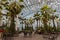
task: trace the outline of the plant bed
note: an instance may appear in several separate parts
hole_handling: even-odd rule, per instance
[[[47,33],[49,34],[43,34],[43,38],[45,39],[52,40],[56,40],[58,36],[57,34],[53,34]]]
[[[32,31],[25,30],[24,33],[23,31],[25,38],[27,35],[28,33],[30,37],[32,35]]]
[[[3,33],[3,37],[12,37],[14,35],[11,33]]]
[[[27,36],[27,32],[24,32],[24,36],[26,37]]]

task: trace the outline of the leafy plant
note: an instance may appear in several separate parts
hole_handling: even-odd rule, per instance
[[[18,0],[21,2],[23,2],[23,0]]]
[[[9,32],[10,28],[8,27],[4,27],[5,32]]]

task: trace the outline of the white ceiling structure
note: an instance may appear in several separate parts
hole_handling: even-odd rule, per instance
[[[22,11],[19,15],[20,16],[27,18],[34,16],[32,15],[38,12],[40,12],[40,8],[46,4],[50,6],[52,8],[57,10],[56,14],[57,12],[59,15],[60,11],[60,0],[24,0],[24,2],[22,3],[24,5],[24,7]],[[10,3],[14,1],[15,1],[19,3],[22,4],[20,2],[17,1],[20,1],[18,0],[8,0]],[[5,10],[5,12],[6,12],[6,11]],[[22,15],[21,16],[21,14],[22,14]]]
[[[57,10],[57,12],[55,12],[59,14],[60,10],[60,0],[24,0],[23,4],[25,8],[22,10],[21,14],[24,14],[22,16],[27,18],[28,17],[29,18],[31,16],[35,13],[40,12],[40,8],[46,4],[50,6],[52,8]]]

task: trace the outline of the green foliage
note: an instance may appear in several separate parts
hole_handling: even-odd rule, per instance
[[[56,10],[53,11],[56,12]]]
[[[46,5],[42,7],[41,10],[45,11],[46,10],[50,8],[48,5]]]
[[[46,5],[41,8],[41,12],[44,18],[45,17],[47,20],[50,16],[50,12],[52,9],[47,5]]]
[[[8,1],[6,0],[1,0],[4,1]]]
[[[44,27],[42,27],[39,29],[42,34],[45,33],[56,33],[60,32],[60,27],[55,28],[57,27],[48,26],[47,29]]]
[[[44,26],[48,31],[47,27],[49,26],[47,24],[50,18],[51,19],[52,17],[53,21],[53,23],[55,27],[54,20],[57,16],[52,16],[54,15],[51,16],[52,13],[53,15],[55,11],[56,13],[56,10],[54,10],[50,7],[47,5],[43,6],[41,9],[41,13],[43,17],[42,19],[44,24]]]
[[[45,33],[45,28],[43,27],[41,27],[41,33],[45,34],[43,33]]]
[[[2,10],[2,6],[0,6],[0,10]]]
[[[34,13],[34,18],[37,22],[37,28],[38,26],[38,19],[40,21],[41,16],[39,15],[41,14],[36,13],[35,15]]]
[[[46,31],[49,33],[52,33],[53,31],[53,27],[49,26],[48,26]]]
[[[14,14],[19,14],[21,11],[23,7],[24,9],[24,6],[19,4],[15,2],[12,3],[6,7],[7,10]]]
[[[56,28],[55,26],[55,28],[51,26],[47,26],[46,28],[44,27],[37,27],[36,32],[39,33],[45,34],[46,33],[55,33],[60,32],[60,28]]]
[[[35,22],[34,21],[32,17],[30,17],[29,22],[31,25]]]
[[[24,5],[20,5],[21,9],[25,8],[24,7]]]
[[[4,27],[5,32],[9,32],[10,28],[8,27]]]
[[[32,32],[33,31],[33,27],[25,27],[24,31],[27,32]]]
[[[40,14],[36,13],[35,15],[34,13],[34,17],[36,20],[40,20]]]
[[[41,15],[37,13],[33,15],[35,16],[34,17]]]
[[[57,27],[56,30],[56,32],[60,32],[60,27]]]
[[[20,0],[18,1],[23,2],[25,0]]]

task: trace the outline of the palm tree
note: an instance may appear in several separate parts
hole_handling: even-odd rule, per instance
[[[14,2],[9,5],[8,6],[6,9],[11,13],[10,17],[11,15],[11,22],[10,26],[11,32],[15,32],[15,22],[14,24],[16,15],[20,13],[24,6],[17,3],[18,2]]]
[[[24,20],[25,28],[28,26],[26,25],[27,23],[27,19],[26,18]]]
[[[47,24],[50,19],[52,13],[53,15],[56,10],[54,10],[47,5],[44,6],[41,8],[41,13],[43,17],[42,19],[44,24],[45,29],[48,30],[48,25]],[[53,19],[54,19],[54,18],[53,17]],[[53,22],[54,22],[54,21],[53,20]],[[55,27],[55,24],[54,25]]]
[[[29,22],[31,28],[30,31],[32,29],[33,31],[33,27],[34,19],[33,21],[32,17],[30,17]]]
[[[37,22],[37,28],[38,26],[38,22],[40,19],[40,14],[36,13],[35,15],[34,13],[34,18]]]
[[[52,15],[51,18],[53,22],[53,26],[54,30],[56,30],[55,19],[59,17],[56,15]]]
[[[50,8],[46,5],[41,8],[41,12],[43,17],[42,20],[43,18],[44,27],[47,27],[47,23],[50,16],[50,9],[52,8]]]
[[[39,20],[39,28],[41,25],[42,15],[38,16],[40,17]]]
[[[34,23],[34,19],[33,21],[32,17],[30,17],[29,21],[31,25]]]
[[[20,21],[21,19],[22,29],[23,31],[23,25],[25,20],[26,19],[22,17],[18,17],[19,19]]]

